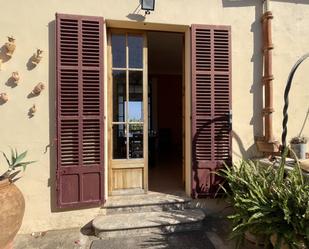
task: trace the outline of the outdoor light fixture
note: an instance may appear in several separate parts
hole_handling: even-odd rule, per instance
[[[141,9],[144,10],[145,10],[145,14],[150,14],[150,11],[154,11],[155,5],[155,0],[141,0]]]

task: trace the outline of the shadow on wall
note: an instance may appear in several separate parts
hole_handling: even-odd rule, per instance
[[[55,104],[56,94],[56,57],[55,59],[56,51],[55,26],[56,26],[55,21],[51,21],[48,25],[49,57],[49,85],[48,83],[49,89],[49,118],[50,122],[49,127],[49,138],[50,142],[48,146],[49,146],[50,160],[50,176],[48,184],[48,187],[50,187],[50,201],[51,211],[54,212],[59,211],[57,210],[56,181],[56,166],[57,168],[56,161],[56,140],[55,142],[56,134],[56,108]]]
[[[263,117],[262,113],[263,105],[263,87],[262,82],[263,68],[262,45],[262,29],[260,21],[263,13],[263,2],[254,0],[222,0],[223,7],[226,8],[248,7],[249,6],[255,7],[255,18],[251,25],[251,31],[253,34],[253,53],[251,61],[253,64],[253,80],[250,92],[253,96],[253,115],[250,121],[250,124],[253,128],[254,140],[259,137],[263,137]],[[237,156],[246,158],[250,158],[253,156],[259,154],[252,154],[253,152],[258,153],[254,145],[250,146],[248,150],[245,150],[239,136],[233,131],[233,137],[236,141],[238,143],[241,155],[236,154],[238,153],[232,152]],[[272,0],[272,2],[292,3],[297,4],[309,4],[309,0]],[[281,134],[276,134],[279,136]]]
[[[260,156],[260,152],[257,150],[257,146],[254,144],[252,144],[249,148],[245,149],[244,145],[239,135],[234,131],[231,132],[232,136],[232,143],[235,144],[235,141],[239,149],[240,153],[235,152],[235,150],[232,151],[233,155],[233,158],[238,157],[239,159],[241,158],[245,160],[252,159],[256,158]]]
[[[253,96],[253,115],[250,121],[250,125],[252,126],[254,139],[263,136],[263,117],[262,113],[263,107],[263,87],[262,83],[263,69],[262,42],[262,34],[261,19],[263,12],[263,8],[262,1],[250,0],[222,0],[223,4],[223,7],[227,8],[232,7],[246,7],[251,6],[255,7],[255,18],[251,25],[251,31],[253,34],[253,52],[251,60],[253,68],[253,81],[251,87],[250,92]],[[245,158],[251,156],[246,154],[239,136],[233,131],[233,136],[237,142],[239,146],[242,155],[237,155]]]
[[[272,0],[272,2],[279,2],[288,3],[303,4],[309,4],[309,0]]]
[[[139,4],[133,12],[128,14],[126,17],[131,20],[133,21],[142,22],[144,21],[146,17],[145,16],[145,15],[140,14],[141,8],[141,4]]]

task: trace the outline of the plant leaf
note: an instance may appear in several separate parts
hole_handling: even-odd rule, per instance
[[[12,147],[10,147],[11,151],[11,165],[14,163],[15,159],[15,153]]]
[[[16,171],[13,173],[9,175],[9,179],[13,180],[14,177],[18,175],[21,171],[22,170],[17,170],[19,171]]]
[[[22,177],[18,177],[14,179],[12,179],[12,182],[14,183]]]
[[[19,167],[23,167],[24,172],[25,170],[27,165],[37,162],[35,161],[30,161],[28,162],[22,162],[18,164],[15,166],[16,168]]]
[[[23,152],[22,154],[18,155],[16,155],[16,159],[13,165],[14,165],[15,168],[26,156],[27,155],[27,151]],[[16,151],[17,153],[17,150]]]
[[[7,156],[3,151],[2,153],[6,160],[9,166],[10,166],[10,162]]]

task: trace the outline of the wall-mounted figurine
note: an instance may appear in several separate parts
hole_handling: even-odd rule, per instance
[[[35,113],[36,113],[37,109],[35,104],[33,104],[33,105],[30,109],[29,107],[28,116],[30,118],[34,117]]]
[[[11,77],[12,81],[12,83],[16,84],[17,85],[19,83],[20,77],[19,73],[16,71],[14,72],[13,72]]]
[[[44,50],[37,49],[36,53],[33,54],[31,62],[32,62],[32,64],[36,65],[40,63],[40,62],[43,57],[42,55],[43,51]]]
[[[42,91],[43,90],[45,89],[45,85],[41,82],[36,85],[31,93],[34,95],[39,95]]]
[[[5,43],[6,51],[7,49],[6,55],[10,57],[11,57],[15,50],[16,46],[15,42],[15,38],[12,37],[14,36],[10,36],[9,38],[8,36],[8,42]]]
[[[35,112],[36,114],[37,109],[35,103],[29,110],[30,115],[33,116],[34,116]]]
[[[8,101],[9,99],[8,94],[6,93],[0,93],[0,102],[4,103]]]

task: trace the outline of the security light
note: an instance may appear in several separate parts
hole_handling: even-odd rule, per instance
[[[141,0],[141,9],[147,11],[144,13],[149,14],[150,14],[150,11],[154,11],[155,5],[155,0]]]

